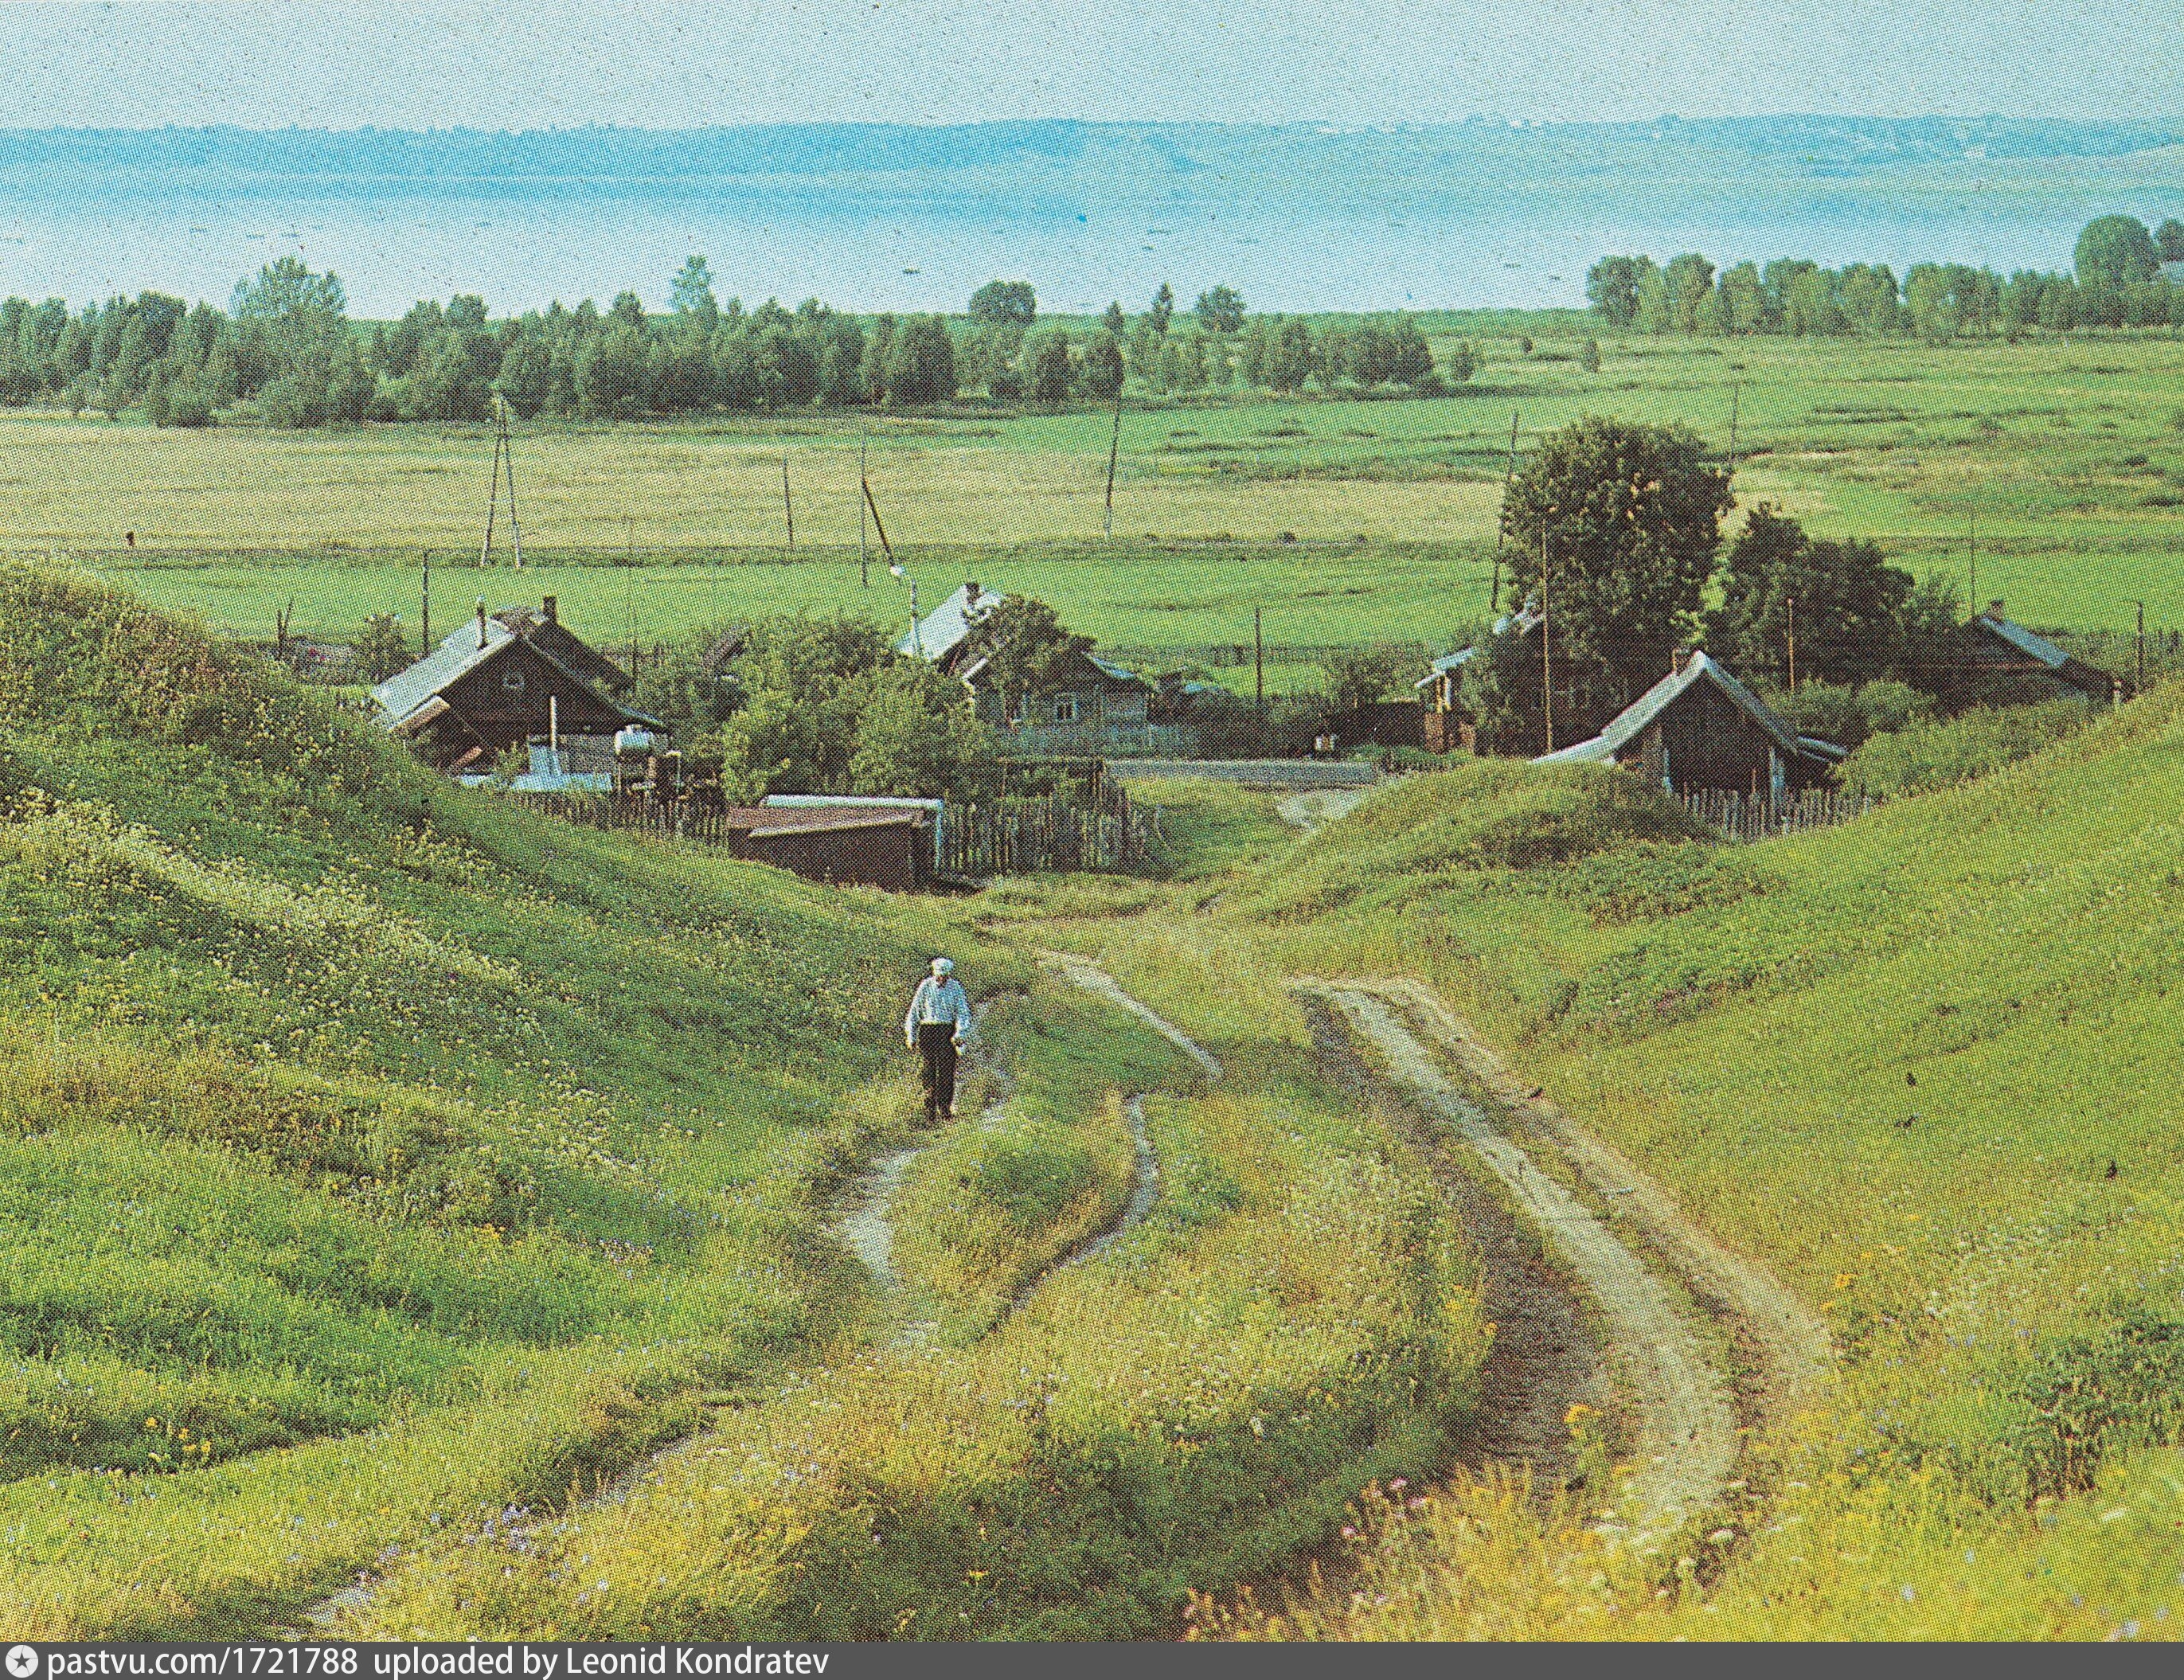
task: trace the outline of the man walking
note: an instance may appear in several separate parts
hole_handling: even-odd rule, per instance
[[[953,961],[944,956],[932,959],[931,974],[916,987],[904,1025],[906,1046],[919,1052],[927,1122],[956,1115],[956,1057],[972,1029],[973,1021],[965,987],[953,977]]]

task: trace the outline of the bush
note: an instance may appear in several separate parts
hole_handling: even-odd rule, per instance
[[[1899,797],[1935,791],[1984,776],[2067,738],[2086,725],[2092,714],[2087,703],[2072,697],[2025,707],[1977,708],[1947,720],[1914,725],[1899,732],[1874,735],[1846,761],[1842,777],[1851,789],[1880,797]]]

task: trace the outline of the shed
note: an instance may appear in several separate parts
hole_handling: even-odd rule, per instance
[[[1703,651],[1693,651],[1675,672],[1663,678],[1592,737],[1532,760],[1542,764],[1587,762],[1620,765],[1678,794],[1701,788],[1775,794],[1823,783],[1845,754],[1838,746],[1803,737]]]
[[[2098,705],[2129,697],[2130,683],[2116,675],[2079,659],[2047,639],[2003,616],[2003,602],[1995,599],[1965,626],[1964,643],[1970,675],[1996,698],[2022,703],[2076,693]]]
[[[853,807],[734,807],[714,819],[732,855],[784,868],[805,877],[838,885],[869,885],[893,891],[915,891],[926,884],[932,873],[933,848],[926,813],[921,809],[866,805]]]

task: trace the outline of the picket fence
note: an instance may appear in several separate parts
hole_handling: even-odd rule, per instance
[[[1781,794],[1753,796],[1731,790],[1694,789],[1678,797],[1687,812],[1733,842],[1744,843],[1831,826],[1866,815],[1882,802],[1864,793],[1814,789]]]
[[[1155,871],[1166,860],[1169,847],[1156,809],[1133,803],[1118,782],[1103,777],[1097,793],[1089,798],[1052,797],[950,804],[936,865],[943,875],[980,878],[1041,871],[1087,871],[1140,874]]]

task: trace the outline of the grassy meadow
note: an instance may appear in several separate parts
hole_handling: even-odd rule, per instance
[[[569,827],[444,785],[337,708],[243,653],[78,576],[0,568],[0,928],[10,976],[0,996],[0,1331],[10,1358],[0,1381],[0,1610],[19,1632],[50,1638],[272,1633],[363,1570],[387,1577],[359,1626],[626,1635],[1147,1634],[1180,1631],[1192,1592],[1278,1566],[1329,1533],[1360,1485],[1438,1464],[1485,1348],[1459,1234],[1400,1174],[1396,1140],[1284,1048],[1243,1033],[1217,1089],[1131,1017],[1044,976],[1027,941],[984,935],[944,903],[829,890],[708,854]],[[910,1140],[916,1100],[896,1038],[903,987],[942,944],[994,1004],[984,1082],[1008,1102],[930,1140],[895,1211],[910,1305],[889,1299],[831,1232],[845,1185],[872,1156]],[[1124,1093],[1140,1092],[1164,1176],[1152,1215],[1095,1260],[1039,1277],[1119,1211],[1129,1185]],[[626,1502],[582,1503],[652,1450],[686,1441]],[[902,1342],[904,1312],[930,1310],[933,1334]]]
[[[0,417],[0,550],[68,553],[164,606],[198,611],[216,627],[263,639],[291,601],[298,632],[343,638],[375,609],[415,621],[419,551],[436,554],[436,623],[452,623],[482,589],[492,604],[552,586],[585,631],[605,641],[657,639],[714,618],[788,608],[902,618],[907,596],[882,570],[871,590],[859,587],[856,451],[868,430],[870,474],[889,537],[932,600],[966,577],[1050,598],[1075,625],[1114,646],[1152,650],[1249,643],[1255,606],[1278,646],[1446,639],[1485,611],[1510,418],[1521,414],[1520,442],[1588,411],[1687,422],[1726,453],[1735,414],[1740,502],[1774,501],[1825,536],[1871,536],[1914,572],[1944,571],[1969,595],[1975,524],[1978,592],[2033,623],[2120,629],[2142,599],[2154,626],[2184,624],[2184,430],[2178,424],[2184,344],[2165,335],[2123,332],[1932,346],[1909,341],[1606,339],[1599,373],[1585,373],[1567,316],[1540,322],[1532,354],[1492,337],[1474,383],[1435,401],[1181,398],[1134,403],[1123,413],[1112,542],[1101,537],[1109,416],[968,409],[947,414],[538,427],[517,442],[530,579],[475,577],[490,445],[482,431],[391,426],[320,435],[235,428],[192,433],[20,412]],[[795,505],[796,553],[789,564],[780,492],[785,455]]]
[[[2027,757],[1937,736],[1928,753],[1989,771],[1828,832],[1731,848],[1715,844],[1628,776],[1483,762],[1404,780],[1307,839],[1283,835],[1251,793],[1178,785],[1168,826],[1202,837],[1206,871],[1155,906],[1138,889],[1028,888],[983,914],[1034,915],[1185,1025],[1285,1017],[1284,975],[1409,975],[1431,982],[1570,1114],[1629,1154],[1731,1246],[1763,1261],[1831,1325],[1839,1353],[1834,1377],[1809,1413],[1765,1438],[1719,1510],[1680,1546],[1613,1553],[1571,1499],[1535,1503],[1457,1478],[1423,1510],[1364,1499],[1343,1594],[1306,1586],[1205,1605],[1207,1622],[1255,1637],[2174,1638],[2184,1605],[2177,1394],[2184,1380],[2184,1173],[2171,1080],[2184,848],[2173,815],[2184,792],[2184,691],[2171,684]]]

